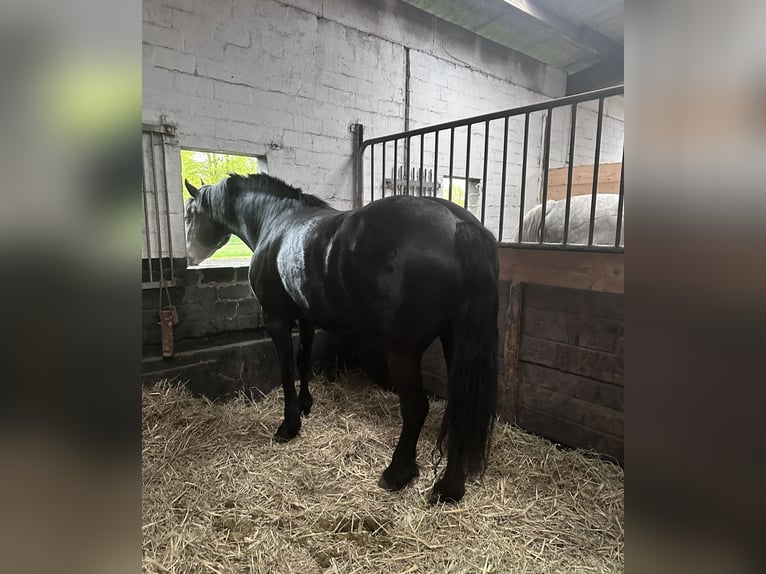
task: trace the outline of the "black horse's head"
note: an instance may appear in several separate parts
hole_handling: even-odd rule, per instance
[[[231,234],[224,226],[213,219],[210,210],[210,198],[205,197],[211,186],[207,186],[202,182],[202,188],[196,188],[185,179],[185,185],[191,197],[185,204],[185,223],[187,258],[190,265],[195,265],[206,259],[228,242]]]

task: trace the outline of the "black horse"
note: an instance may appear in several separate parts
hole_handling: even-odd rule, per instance
[[[187,253],[192,264],[206,258],[226,243],[232,233],[239,237],[254,251],[250,265],[250,284],[261,305],[266,327],[277,349],[285,400],[284,419],[276,433],[277,440],[288,441],[299,433],[302,413],[308,416],[313,402],[309,391],[311,346],[315,328],[346,331],[373,330],[384,341],[391,380],[399,393],[403,427],[391,464],[383,472],[378,485],[396,491],[418,475],[416,444],[430,405],[421,382],[420,362],[424,350],[439,336],[448,367],[448,402],[438,441],[440,453],[446,440],[447,466],[431,492],[430,502],[459,500],[464,494],[466,476],[484,470],[495,412],[497,385],[497,289],[498,265],[496,240],[470,212],[444,199],[392,196],[351,211],[337,211],[323,201],[268,175],[248,175],[232,175],[214,185],[204,185],[199,189],[186,182],[191,198],[186,205]],[[301,390],[296,396],[291,332],[297,321],[300,333],[297,363]]]

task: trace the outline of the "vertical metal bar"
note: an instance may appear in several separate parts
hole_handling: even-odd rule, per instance
[[[450,130],[450,149],[449,172],[449,188],[448,197],[449,201],[452,201],[453,172],[454,154],[454,135],[455,129],[453,126]]]
[[[146,161],[146,150],[144,146],[146,139],[146,133],[142,133],[142,203],[144,219],[147,259],[149,275],[149,281],[153,283],[154,279],[153,276],[151,243],[148,211],[149,207],[146,196],[147,192]]]
[[[565,215],[563,239],[563,244],[566,245],[568,241],[569,221],[570,216],[571,198],[575,144],[577,107],[576,103],[571,106],[571,122],[569,148],[569,165],[567,181],[567,186],[565,210]]]
[[[498,241],[502,242],[503,232],[505,201],[506,182],[507,170],[508,133],[509,122],[509,118],[507,115],[504,120],[504,130],[503,153],[501,177],[501,185],[500,208],[499,220]]]
[[[164,190],[166,213],[166,222],[168,237],[168,243],[170,266],[170,273],[171,281],[175,280],[173,254],[173,252],[171,221],[169,199],[169,194],[167,174],[167,164],[165,148],[164,136],[160,134],[160,139],[162,154],[162,159]]]
[[[394,138],[394,155],[393,178],[393,194],[398,196],[397,183],[397,173],[398,151],[398,140]]]
[[[354,146],[353,150],[354,164],[353,168],[355,176],[354,185],[353,207],[361,207],[363,203],[364,188],[363,179],[363,161],[362,146],[364,139],[364,125],[357,123],[352,126],[354,135],[353,142]]]
[[[591,201],[591,208],[589,222],[588,246],[592,245],[595,225],[596,205],[598,186],[598,178],[600,159],[601,136],[603,115],[604,97],[599,97],[598,115],[597,122],[594,160],[593,183]]]
[[[482,203],[480,220],[483,225],[485,222],[486,203],[487,177],[488,159],[489,127],[490,123],[488,119],[485,123],[485,135],[484,156],[482,182],[481,184],[482,188],[481,199]]]
[[[469,188],[469,179],[470,159],[471,137],[471,124],[467,124],[466,156],[465,182],[464,187],[464,195],[463,208],[467,209],[468,202]]]
[[[421,133],[420,138],[420,161],[419,184],[419,194],[422,198],[423,192],[424,165],[424,134]]]
[[[438,164],[439,142],[439,133],[438,129],[435,133],[435,149],[434,156],[433,179],[433,188],[432,195],[436,198],[438,189],[437,183],[438,179]]]
[[[409,195],[410,187],[410,165],[411,143],[411,138],[409,135],[406,139],[406,163],[405,161],[406,168],[405,181],[406,185],[405,190],[405,195]]]
[[[160,280],[164,279],[164,269],[162,261],[162,250],[161,227],[159,210],[158,186],[157,182],[156,163],[155,152],[154,148],[155,134],[151,132],[151,153],[152,175],[155,209],[156,229],[157,233],[158,251],[159,256],[158,261],[159,266]]]
[[[384,198],[385,196],[386,172],[386,150],[387,142],[382,142],[382,182],[381,193],[382,193],[381,197]]]
[[[523,223],[525,212],[526,175],[526,171],[528,156],[528,147],[529,113],[525,114],[524,134],[521,173],[520,198],[519,213],[518,236],[518,242],[522,242]]]
[[[624,150],[623,153],[620,180],[619,193],[617,217],[615,243],[615,247],[619,247],[620,243],[620,238],[622,227],[622,220],[624,197]]]
[[[370,202],[374,202],[374,153],[375,145],[370,145],[370,179],[371,177],[370,184]]]
[[[542,244],[545,236],[545,221],[547,201],[548,177],[550,149],[551,126],[552,120],[552,114],[553,108],[549,107],[546,119],[545,136],[543,154],[543,186],[541,202],[542,204],[540,232],[538,243]]]

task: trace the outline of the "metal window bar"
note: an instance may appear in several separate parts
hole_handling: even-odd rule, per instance
[[[470,162],[471,140],[471,124],[468,124],[467,128],[466,145],[466,156],[465,179],[464,189],[463,208],[467,209],[468,205],[469,187]]]
[[[622,228],[622,220],[624,196],[624,151],[623,153],[621,167],[619,190],[618,209],[617,213],[616,232],[615,241],[614,245],[616,248],[620,247],[620,239]]]
[[[490,122],[485,120],[484,144],[483,169],[482,176],[481,209],[481,215],[480,220],[483,225],[485,223],[486,207],[486,194],[484,190],[486,186],[488,165],[489,135]]]
[[[419,179],[419,196],[423,197],[423,180],[425,175],[424,164],[424,138],[425,134],[420,134],[420,156]]]
[[[406,160],[405,164],[406,168],[405,185],[405,195],[410,195],[410,165],[411,143],[411,137],[407,137],[405,141],[406,145]]]
[[[566,200],[563,239],[562,243],[567,244],[568,240],[569,224],[571,201],[572,183],[574,164],[575,144],[577,113],[577,103],[571,105],[571,120],[570,129],[569,152]]]
[[[167,169],[167,153],[165,149],[165,137],[168,133],[168,126],[163,125],[146,124],[142,126],[142,229],[145,251],[143,257],[147,270],[146,276],[142,282],[144,288],[158,287],[163,283],[168,286],[173,286],[176,280],[173,258],[174,254],[172,234],[173,224],[171,220],[170,203]]]
[[[393,163],[394,161],[393,170],[393,195],[398,195],[397,182],[397,173],[398,165],[397,167],[398,159],[398,138],[394,142],[394,152]]]
[[[529,153],[529,115],[535,112],[546,112],[545,143],[542,150],[543,158],[543,201],[547,200],[547,184],[550,155],[550,142],[549,133],[553,109],[568,106],[572,108],[574,117],[572,123],[573,129],[576,121],[576,106],[580,103],[597,101],[599,105],[597,136],[597,156],[594,165],[594,195],[597,191],[598,162],[600,158],[601,133],[603,122],[603,102],[605,98],[624,94],[624,85],[616,86],[520,107],[503,110],[477,116],[369,139],[362,142],[359,153],[363,154],[367,148],[380,143],[384,145],[384,163],[385,159],[385,143],[394,142],[395,166],[393,171],[394,183],[394,193],[397,193],[396,177],[397,145],[400,138],[409,142],[411,137],[434,134],[433,187],[433,194],[437,194],[440,178],[438,174],[439,132],[450,130],[450,141],[449,198],[452,199],[452,183],[454,176],[454,132],[456,128],[467,126],[470,139],[470,125],[485,122],[485,149],[488,149],[488,134],[489,122],[503,118],[507,124],[510,117],[525,116],[524,150],[522,156],[522,174],[519,221],[519,240],[512,245],[522,248],[540,248],[579,251],[596,251],[623,252],[623,246],[592,245],[592,238],[587,245],[572,245],[567,243],[547,244],[541,241],[529,243],[520,242],[524,211],[524,203],[526,188],[526,171]],[[508,137],[505,129],[504,156],[501,172],[501,194],[498,237],[502,243],[504,214],[506,207],[506,174],[508,167]],[[481,187],[482,212],[485,217],[488,185],[485,176]],[[572,191],[572,177],[567,175],[567,197],[570,202]],[[570,133],[570,171],[572,167],[574,133]],[[590,234],[593,233],[595,210],[591,209]],[[468,148],[466,162],[469,168],[470,157]],[[485,150],[484,163],[488,161],[488,154]],[[544,227],[539,237],[544,238]],[[567,213],[565,226],[569,223]],[[621,194],[620,207],[624,200]],[[421,160],[421,168],[426,172]]]
[[[386,142],[382,142],[382,172],[381,193],[381,197],[385,197],[386,168],[386,146],[387,148]],[[373,145],[371,149],[375,149]]]
[[[450,128],[450,143],[449,166],[449,186],[448,197],[449,201],[452,201],[453,176],[454,158],[454,142],[455,126]]]
[[[552,114],[553,108],[548,108],[546,120],[545,133],[545,138],[543,146],[542,185],[543,184],[541,202],[542,206],[541,217],[540,231],[538,243],[543,243],[545,236],[546,211],[548,188],[548,177],[550,154],[550,146],[551,132]]]
[[[500,206],[499,223],[498,240],[502,242],[505,205],[506,179],[507,154],[508,148],[508,134],[509,118],[505,116],[504,127],[503,151],[501,185],[501,195]]]
[[[524,209],[525,205],[526,185],[526,177],[528,154],[528,143],[529,121],[530,116],[528,112],[525,116],[523,148],[521,172],[520,193],[519,218],[518,229],[518,243],[520,244],[522,240],[523,220],[525,213]]]
[[[592,245],[595,226],[596,205],[597,201],[598,179],[599,168],[603,118],[604,98],[600,97],[598,101],[598,110],[596,134],[594,162],[593,178],[593,182],[591,200],[591,208],[589,222],[588,246]]]

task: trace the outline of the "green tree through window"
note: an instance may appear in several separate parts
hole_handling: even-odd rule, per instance
[[[231,173],[247,174],[258,173],[258,158],[231,154],[185,150],[181,150],[181,169],[182,179],[188,179],[194,186],[199,186],[202,179],[207,185],[216,183]],[[250,250],[238,237],[232,236],[228,243],[211,256],[208,261],[234,260],[249,261],[252,254]],[[186,188],[182,184],[184,202],[191,198]]]

